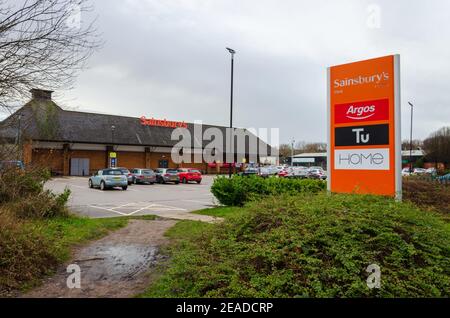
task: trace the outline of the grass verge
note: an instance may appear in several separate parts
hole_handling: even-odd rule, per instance
[[[205,215],[216,217],[227,218],[240,214],[243,210],[238,207],[231,207],[223,206],[225,207],[220,207],[210,208],[199,210],[190,213],[196,214]]]
[[[426,212],[409,203],[399,203],[389,198],[357,195],[300,194],[296,196],[268,197],[240,208],[217,210],[205,210],[201,212],[225,216],[223,224],[208,224],[186,221],[180,222],[166,234],[174,240],[168,251],[172,260],[162,274],[142,296],[147,297],[448,297],[450,293],[450,226],[441,215],[430,211]],[[366,283],[369,274],[366,270],[371,263],[381,267],[381,289],[369,289]]]

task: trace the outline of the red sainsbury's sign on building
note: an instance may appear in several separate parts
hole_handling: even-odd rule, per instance
[[[184,122],[175,121],[171,121],[164,119],[162,120],[153,118],[147,118],[143,115],[140,119],[141,124],[145,126],[155,126],[171,128],[187,128],[188,124],[183,121]]]

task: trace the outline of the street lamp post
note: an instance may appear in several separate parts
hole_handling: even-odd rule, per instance
[[[112,146],[114,151],[114,136],[115,126],[113,125],[111,125],[112,140]]]
[[[231,55],[231,82],[230,103],[230,150],[233,154],[233,159],[234,157],[234,146],[232,150],[231,151],[232,144],[232,140],[233,136],[232,132],[233,122],[233,90],[234,70],[234,55],[236,51],[228,47],[226,48]],[[229,178],[231,178],[232,172],[231,162],[230,164],[229,162]]]
[[[292,139],[291,150],[291,166],[294,166],[294,161],[293,163],[294,157],[294,149],[295,141],[296,140]]]
[[[114,151],[114,139],[115,125],[111,125],[112,147],[112,151]],[[113,167],[112,165],[112,161],[110,155],[111,154],[108,154],[109,166],[112,167]]]
[[[410,172],[411,174],[413,170],[412,159],[412,140],[413,122],[413,111],[414,105],[410,102],[407,103],[411,106],[411,115],[410,132],[410,153],[409,157],[410,165]]]

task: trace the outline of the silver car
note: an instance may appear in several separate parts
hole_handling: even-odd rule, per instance
[[[105,169],[97,171],[94,175],[90,177],[88,183],[90,188],[94,188],[98,187],[102,190],[105,190],[109,188],[120,187],[124,190],[127,190],[128,184],[127,176],[123,174],[122,170],[118,169],[110,168],[112,169]]]
[[[176,169],[159,168],[155,170],[156,176],[156,181],[159,183],[163,184],[168,182],[172,182],[176,184],[180,183],[179,175],[178,174],[178,170]]]
[[[132,181],[134,184],[145,183],[152,184],[156,183],[156,175],[154,171],[150,169],[140,168],[133,168],[135,169],[131,169]]]
[[[117,169],[122,170],[123,174],[127,176],[128,181],[128,185],[131,185],[133,180],[133,177],[130,171],[126,168],[122,167],[119,167],[115,169]]]

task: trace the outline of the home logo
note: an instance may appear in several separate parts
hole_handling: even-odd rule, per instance
[[[335,150],[335,169],[338,170],[390,170],[389,159],[389,148],[382,148],[380,149],[355,149]]]
[[[335,105],[335,124],[356,122],[375,121],[383,121],[389,119],[389,103],[388,99],[381,99],[383,100],[378,100],[359,102],[352,103],[340,104]]]

